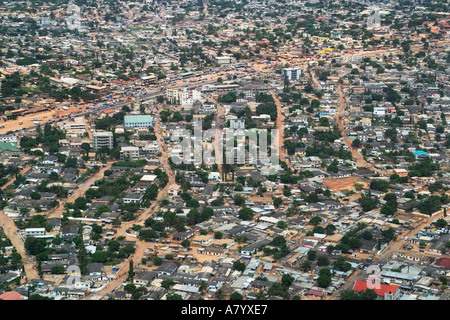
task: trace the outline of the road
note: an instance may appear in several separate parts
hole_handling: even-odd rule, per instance
[[[105,296],[113,291],[125,281],[128,275],[129,269],[129,262],[133,260],[133,267],[136,267],[140,262],[144,256],[145,251],[152,245],[148,242],[144,242],[128,235],[126,235],[126,231],[135,224],[142,225],[144,224],[145,220],[154,215],[157,211],[159,207],[159,203],[168,196],[168,191],[175,183],[175,174],[170,165],[168,160],[169,154],[162,135],[160,125],[160,121],[157,121],[155,127],[155,132],[161,153],[159,159],[164,167],[164,171],[168,174],[169,181],[165,187],[159,191],[156,199],[152,203],[149,208],[145,209],[135,221],[123,223],[121,225],[117,230],[116,237],[125,236],[127,240],[136,241],[136,250],[122,265],[121,269],[117,273],[113,280],[100,291],[95,293],[95,295]],[[159,108],[158,114],[163,110],[161,105]]]
[[[215,104],[217,108],[215,119],[216,126],[215,135],[214,139],[213,144],[215,155],[216,163],[218,166],[219,173],[221,178],[222,176],[225,181],[228,181],[227,177],[223,177],[223,163],[226,159],[223,159],[223,144],[221,149],[220,142],[224,140],[220,139],[223,138],[223,133],[225,114],[225,109],[222,104],[218,102],[213,96],[212,99]]]
[[[46,218],[61,218],[62,214],[65,210],[64,205],[66,203],[73,202],[79,197],[84,197],[86,192],[95,181],[102,179],[106,170],[109,170],[113,162],[107,162],[106,166],[102,168],[88,179],[88,180],[78,186],[78,188],[67,198],[58,205],[53,212],[51,212]]]
[[[288,157],[286,153],[286,149],[284,147],[284,140],[285,142],[284,133],[284,119],[285,119],[283,107],[281,102],[279,99],[277,94],[273,91],[269,91],[269,92],[272,96],[277,107],[277,114],[276,125],[278,132],[278,137],[279,139],[278,144],[279,154],[280,160],[285,162],[288,166],[290,169],[291,167],[290,162]]]
[[[15,180],[15,178],[14,178],[12,179],[11,179],[6,183],[2,186],[1,185],[1,189],[3,189],[3,190],[13,183]],[[29,165],[25,167],[20,170],[20,174],[22,175],[32,168],[32,165]]]
[[[35,265],[35,261],[27,254],[25,250],[24,243],[21,236],[17,231],[17,227],[14,222],[14,218],[6,216],[3,210],[0,210],[0,224],[7,238],[9,239],[16,250],[22,257],[22,263],[23,263],[27,279],[35,279],[39,278],[38,272],[32,267]],[[20,173],[23,174],[31,168],[31,164],[21,170]],[[12,178],[8,183],[3,186],[6,187],[11,184],[16,180]]]
[[[19,233],[17,232],[17,228],[14,222],[14,217],[7,217],[4,213],[2,209],[0,215],[1,215],[0,224],[3,229],[6,236],[9,239],[16,250],[22,257],[22,263],[23,263],[27,279],[28,280],[34,279],[38,279],[39,277],[37,270],[33,268],[36,262],[26,253],[23,240]]]
[[[342,84],[338,84],[337,91],[339,98],[339,105],[335,115],[336,122],[340,131],[342,137],[347,147],[351,152],[354,159],[358,167],[366,167],[382,175],[386,175],[388,176],[393,173],[387,171],[381,170],[377,168],[371,163],[365,160],[363,156],[360,154],[356,148],[352,147],[352,143],[353,139],[349,138],[346,133],[344,121],[345,115],[345,111],[347,106],[344,92],[343,91]]]

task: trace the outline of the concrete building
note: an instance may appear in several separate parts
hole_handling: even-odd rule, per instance
[[[233,129],[237,130],[238,129],[245,129],[245,120],[243,119],[230,119],[230,128]]]
[[[219,57],[214,57],[214,62],[218,65],[228,65],[236,63],[236,59],[234,57],[230,56],[217,56]]]
[[[139,147],[129,146],[125,147],[122,147],[120,151],[120,159],[123,160],[128,160],[135,161],[139,160],[139,155],[140,157],[139,151]]]
[[[151,115],[128,115],[124,117],[124,126],[127,128],[147,128],[151,126],[153,126],[153,120]]]
[[[113,133],[111,132],[94,132],[93,135],[93,146],[94,150],[98,150],[104,147],[111,149],[113,148]]]
[[[283,76],[285,80],[294,81],[299,80],[302,72],[302,70],[298,68],[286,68],[284,69],[283,70]]]

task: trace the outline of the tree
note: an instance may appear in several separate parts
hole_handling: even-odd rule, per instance
[[[441,200],[440,196],[436,195],[433,195],[428,197],[423,201],[419,203],[419,208],[420,212],[426,214],[430,215],[437,211],[441,208]]]
[[[181,295],[173,293],[168,293],[166,296],[166,300],[183,300],[183,297]]]
[[[47,247],[46,241],[43,239],[39,239],[32,237],[27,237],[24,245],[26,250],[30,255],[34,255],[35,256],[42,252],[46,250],[46,245]]]
[[[132,258],[129,262],[129,266],[128,277],[132,283],[134,276],[134,270],[133,261]]]
[[[246,267],[244,263],[239,261],[237,261],[233,263],[233,268],[238,271],[242,272],[244,271]]]
[[[277,227],[281,229],[286,229],[288,228],[288,224],[284,221],[280,220],[282,221],[280,221],[277,223]]]
[[[233,292],[230,296],[230,300],[243,300],[243,296],[239,293],[237,292]]]
[[[351,146],[354,148],[360,148],[362,144],[361,145],[361,140],[357,138],[353,140]]]
[[[317,280],[318,285],[323,288],[327,288],[331,283],[331,276],[327,275],[320,275],[318,279]]]
[[[376,300],[378,296],[378,295],[375,290],[371,289],[367,289],[364,291],[354,291],[350,289],[346,290],[341,290],[340,295],[341,300]]]
[[[239,209],[239,218],[243,220],[251,220],[254,214],[252,209],[244,206],[240,211]]]
[[[173,279],[168,278],[166,279],[165,279],[161,282],[161,286],[167,290],[170,290],[168,289],[176,283],[172,280]]]
[[[305,271],[306,272],[312,268],[311,264],[308,260],[304,260],[301,265],[301,269]]]
[[[276,208],[278,208],[281,204],[282,206],[282,199],[279,197],[274,197],[273,199],[273,203]]]
[[[316,216],[312,217],[309,221],[309,223],[315,226],[316,226],[322,222],[322,218],[318,216]]]
[[[56,265],[52,267],[50,272],[52,273],[50,274],[63,274],[65,273],[65,269],[63,265]]]
[[[189,248],[190,246],[190,241],[186,239],[182,241],[181,244],[184,248]]]
[[[310,250],[307,252],[307,256],[308,260],[312,260],[311,261],[315,260],[317,255],[316,251],[312,250]]]
[[[223,235],[223,233],[219,231],[218,231],[214,233],[214,238],[217,239],[222,239]]]
[[[82,197],[79,197],[75,200],[74,205],[74,209],[85,210],[87,209],[87,203],[86,198]]]
[[[215,293],[214,296],[219,300],[223,300],[224,296],[225,296],[223,291],[222,289],[218,289]]]
[[[369,191],[368,195],[363,195],[358,201],[362,208],[364,212],[367,212],[376,208],[378,204],[378,199],[375,197],[372,198],[372,197]]]
[[[342,257],[339,257],[333,264],[333,268],[336,270],[345,272],[350,270],[351,268],[351,264],[345,261],[346,260]]]
[[[282,284],[278,282],[274,282],[269,288],[267,292],[268,295],[271,296],[278,296],[280,297],[287,298],[289,297],[288,288]]]
[[[317,260],[318,267],[319,266],[328,266],[330,263],[329,259],[325,256],[319,256]]]
[[[388,191],[389,183],[388,181],[380,180],[372,180],[370,184],[370,189],[376,190],[379,191],[387,192]]]
[[[285,245],[286,245],[286,241],[284,237],[282,236],[277,236],[275,237],[274,237],[272,241],[272,245],[279,247],[281,247]]]
[[[30,198],[34,200],[38,200],[42,197],[41,196],[38,192],[34,191],[36,192],[31,193],[30,197],[32,197]]]
[[[246,205],[245,204],[246,198],[244,198],[246,197],[240,194],[235,194],[234,197],[234,204],[240,206]]]
[[[282,277],[281,282],[284,287],[289,288],[292,284],[295,279],[291,275],[287,274],[284,274]]]
[[[438,219],[435,223],[435,226],[438,228],[443,228],[447,226],[447,224],[446,220],[445,220],[441,218],[442,219]]]

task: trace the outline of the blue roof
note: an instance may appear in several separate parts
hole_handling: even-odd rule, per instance
[[[413,152],[414,155],[424,155],[429,156],[429,154],[427,152],[423,151],[419,151],[421,150]]]

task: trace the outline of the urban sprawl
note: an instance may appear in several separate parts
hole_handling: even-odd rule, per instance
[[[450,218],[447,213],[450,202],[450,0],[327,1],[323,0],[54,0],[0,1],[0,300],[450,300]],[[267,146],[250,135],[267,136]],[[263,161],[262,154],[278,161]],[[245,135],[226,135],[238,131]]]

